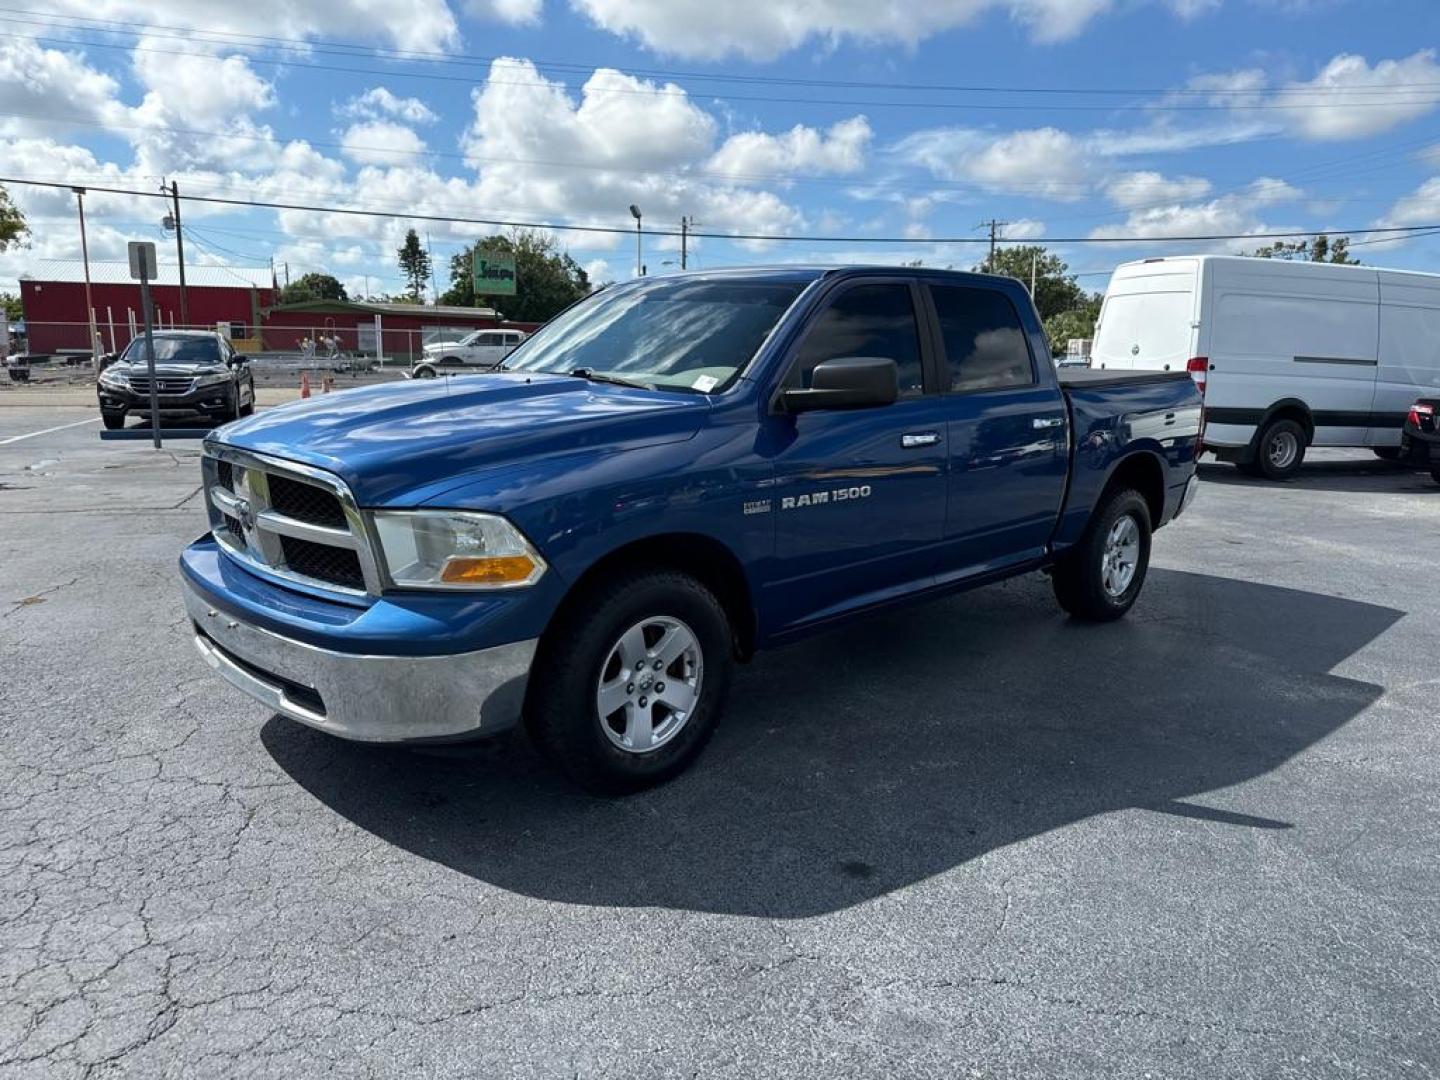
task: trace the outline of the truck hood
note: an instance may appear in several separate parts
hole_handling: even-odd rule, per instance
[[[513,373],[488,374],[367,386],[292,403],[225,426],[213,439],[227,445],[319,467],[342,476],[361,506],[412,505],[432,498],[482,469],[595,447],[626,449],[690,439],[710,408],[704,397],[593,383],[577,377]]]

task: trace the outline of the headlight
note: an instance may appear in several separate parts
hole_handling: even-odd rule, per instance
[[[547,566],[525,537],[503,517],[481,513],[437,510],[433,511],[377,511],[372,516],[390,580],[400,588],[504,589],[528,586],[540,578]]]
[[[197,380],[197,387],[216,385],[231,382],[231,374],[228,372],[222,372],[200,375]]]
[[[124,372],[107,369],[101,373],[99,381],[101,385],[113,388],[122,389],[128,387],[129,383],[128,375]]]

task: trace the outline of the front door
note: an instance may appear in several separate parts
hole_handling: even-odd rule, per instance
[[[1068,464],[1068,413],[1053,378],[1039,379],[1037,364],[1051,361],[1035,354],[1014,303],[1001,290],[988,286],[927,285],[934,309],[945,365],[949,465],[945,565],[940,578],[947,581],[1041,557],[1055,526],[1064,495]]]
[[[792,353],[786,384],[807,387],[812,369],[821,361],[852,356],[887,357],[897,362],[900,398],[891,406],[770,415],[765,434],[772,444],[775,473],[770,505],[775,523],[775,557],[765,578],[763,595],[771,624],[781,629],[815,621],[930,584],[944,527],[946,451],[944,403],[937,392],[934,363],[917,318],[916,289],[907,279],[866,279],[841,286],[826,299]]]

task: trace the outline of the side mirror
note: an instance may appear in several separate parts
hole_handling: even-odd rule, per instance
[[[786,412],[795,413],[818,410],[862,408],[893,404],[898,399],[898,367],[892,359],[880,357],[846,357],[823,361],[812,369],[810,389],[786,389],[782,398]]]

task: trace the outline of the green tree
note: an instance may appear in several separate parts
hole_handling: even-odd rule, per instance
[[[1095,325],[1098,319],[1103,298],[1099,293],[1087,297],[1075,308],[1057,313],[1044,320],[1044,328],[1054,356],[1064,355],[1070,338],[1093,338]]]
[[[283,304],[297,303],[309,300],[348,300],[346,289],[340,281],[331,275],[313,272],[304,274],[284,287],[280,293],[279,302]]]
[[[1035,283],[1034,300],[1042,320],[1079,308],[1086,302],[1086,294],[1064,261],[1040,245],[1018,245],[998,248],[976,267],[975,271],[1011,277],[1024,283],[1028,289],[1033,275]]]
[[[21,299],[19,295],[7,292],[0,292],[0,308],[2,308],[7,319],[13,323],[23,318],[23,308]]]
[[[516,228],[506,234],[483,239],[478,246],[514,254],[516,261],[516,296],[476,297],[471,271],[472,252],[462,252],[452,257],[450,264],[451,287],[441,296],[441,303],[462,306],[491,306],[501,310],[506,318],[530,322],[544,322],[592,290],[588,276],[552,235],[543,231]]]
[[[1360,260],[1351,256],[1349,250],[1350,238],[1345,236],[1331,237],[1325,234],[1319,234],[1311,241],[1289,241],[1281,240],[1261,247],[1250,253],[1254,257],[1353,265],[1360,265]]]
[[[397,251],[398,264],[408,284],[409,296],[417,302],[422,302],[426,285],[430,278],[432,267],[430,255],[421,243],[416,231],[412,228],[407,233],[404,243]]]
[[[23,213],[15,206],[6,190],[0,186],[0,251],[4,251],[22,242],[28,234],[28,228]]]

